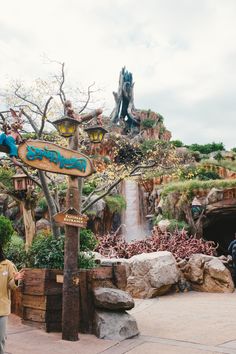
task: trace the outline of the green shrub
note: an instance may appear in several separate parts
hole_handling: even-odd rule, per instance
[[[6,258],[10,260],[15,264],[18,269],[25,267],[26,263],[26,254],[24,242],[22,238],[15,234],[14,233],[10,240],[4,248],[4,252],[6,256]]]
[[[105,197],[105,200],[107,205],[109,209],[112,213],[116,212],[120,213],[122,210],[126,208],[126,202],[123,196],[118,194],[110,196],[109,195]]]
[[[38,206],[44,211],[42,212],[46,212],[48,209],[48,205],[45,197],[41,198],[38,202]]]
[[[27,256],[27,267],[44,268],[59,269],[63,269],[64,261],[64,236],[62,236],[55,238],[51,235],[48,236],[41,234],[34,239]]]
[[[13,234],[14,230],[12,224],[10,220],[3,216],[0,216],[0,242],[3,247],[10,241],[11,237]]]
[[[185,229],[187,231],[189,230],[189,226],[186,222],[177,220],[175,219],[169,219],[170,223],[168,227],[167,228],[168,231],[170,232],[174,232],[176,229],[179,230]]]
[[[141,126],[145,129],[153,128],[156,124],[158,122],[154,119],[147,118],[145,119],[141,122]]]
[[[191,150],[196,151],[198,151],[203,154],[208,154],[212,152],[221,151],[225,150],[225,148],[222,142],[218,143],[212,142],[212,143],[201,145],[196,143],[188,146],[185,147],[187,147]]]
[[[140,145],[140,149],[144,155],[148,152],[153,150],[156,149],[156,144],[158,144],[157,140],[146,140]]]
[[[178,140],[172,140],[171,143],[173,145],[176,147],[183,147],[184,145],[182,141]]]
[[[96,247],[98,243],[98,242],[94,234],[91,230],[87,229],[81,229],[80,232],[80,250],[82,251],[86,251],[90,250],[93,251]]]
[[[85,182],[83,187],[82,192],[84,195],[88,195],[96,189],[96,183],[93,181],[89,182]]]
[[[39,234],[34,240],[31,246],[27,255],[27,259],[26,263],[28,267],[39,268],[63,269],[64,265],[64,243],[65,239],[64,234],[55,239],[52,235]],[[90,230],[81,230],[81,250],[87,250],[94,249],[97,242],[93,234]],[[80,252],[78,256],[78,266],[81,268],[92,268],[96,266],[93,254],[91,252]]]
[[[1,167],[0,170],[0,182],[10,190],[13,190],[13,185],[12,176],[14,175],[14,171],[11,169],[7,169],[3,167]]]
[[[89,269],[94,268],[98,265],[96,263],[94,254],[91,253],[93,252],[80,252],[79,254],[78,261],[78,265],[79,269]]]

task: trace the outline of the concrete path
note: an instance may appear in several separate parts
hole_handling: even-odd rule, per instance
[[[221,353],[236,354],[236,292],[232,294],[215,294],[191,292],[167,295],[158,298],[146,300],[137,300],[135,308],[130,313],[136,318],[140,332],[140,336],[120,342],[105,340],[100,340],[94,336],[90,335],[80,335],[80,341],[76,342],[61,341],[61,333],[48,333],[28,326],[22,325],[18,317],[11,315],[9,319],[7,347],[7,353],[16,354],[58,354],[62,353],[69,354],[121,354],[125,353],[130,354],[199,354]]]

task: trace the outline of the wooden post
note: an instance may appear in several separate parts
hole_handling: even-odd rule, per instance
[[[78,337],[79,323],[79,274],[78,267],[79,237],[79,229],[78,227],[66,225],[65,228],[65,237],[64,260],[64,270],[63,293],[62,327],[62,339],[72,341],[76,341],[80,338]],[[67,194],[66,203],[68,208],[73,207],[77,209],[80,204],[80,195],[78,187],[78,177],[68,177],[69,183]]]

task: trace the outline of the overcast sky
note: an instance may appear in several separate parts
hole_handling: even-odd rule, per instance
[[[173,139],[179,139],[187,144],[196,143],[223,142],[228,149],[236,146],[236,11],[236,0],[147,0],[143,1],[131,0],[16,0],[6,1],[0,0],[0,86],[6,79],[17,78],[30,81],[38,77],[46,78],[52,70],[42,57],[45,56],[66,63],[67,80],[85,87],[93,81],[102,89],[101,95],[106,104],[105,114],[110,114],[113,107],[112,91],[117,90],[119,73],[123,66],[133,73],[135,84],[135,104],[136,108],[151,109],[164,116],[167,129],[171,130]]]

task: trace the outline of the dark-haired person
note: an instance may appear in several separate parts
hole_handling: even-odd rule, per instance
[[[22,280],[24,277],[24,271],[22,270],[18,272],[14,264],[10,261],[5,258],[2,247],[0,244],[0,354],[4,353],[6,334],[7,318],[10,313],[11,303],[10,291],[17,288],[15,281]]]
[[[234,236],[235,239],[232,241],[230,243],[228,247],[228,252],[232,257],[233,269],[233,273],[232,275],[235,286],[236,284],[236,232]]]

